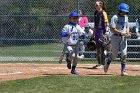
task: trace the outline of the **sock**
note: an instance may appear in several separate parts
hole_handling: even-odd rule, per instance
[[[121,71],[123,71],[124,73],[125,69],[125,63],[121,63]]]
[[[109,58],[107,62],[108,66],[111,62],[111,59]]]
[[[72,70],[75,70],[76,66],[72,66]]]

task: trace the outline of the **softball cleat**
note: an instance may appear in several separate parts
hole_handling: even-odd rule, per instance
[[[79,74],[79,72],[75,70],[71,70],[71,74]]]
[[[124,71],[122,71],[121,74],[121,76],[128,76],[128,74]]]
[[[104,71],[106,74],[110,65],[111,61],[107,60],[106,59],[104,67]]]

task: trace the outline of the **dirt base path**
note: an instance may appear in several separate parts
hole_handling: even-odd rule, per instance
[[[14,64],[0,64],[0,81],[13,80],[19,79],[23,79],[37,77],[41,76],[58,75],[67,75],[72,76],[69,69],[67,69],[66,64],[28,64],[16,63]],[[78,64],[77,69],[80,73],[79,76],[119,76],[120,74],[120,64],[111,64],[111,65],[107,74],[105,74],[103,68],[98,69],[94,69],[93,66],[95,66],[95,64]],[[127,65],[126,71],[129,75],[130,76],[140,76],[140,65]]]

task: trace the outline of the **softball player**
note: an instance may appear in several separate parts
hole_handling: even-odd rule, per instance
[[[85,14],[83,10],[80,10],[78,11],[79,15],[78,22],[79,26],[83,29],[83,32],[85,29],[85,25],[88,24],[88,19],[85,15]],[[84,58],[85,44],[84,40],[82,38],[79,43],[79,50],[80,52],[78,56],[81,60],[82,59]],[[85,33],[86,32],[84,32],[84,33]]]
[[[140,19],[139,17],[136,21],[136,33],[137,39],[140,39]]]
[[[113,34],[111,37],[112,53],[112,55],[108,57],[108,58],[105,63],[104,68],[104,70],[105,74],[108,70],[110,64],[112,60],[114,60],[118,55],[119,50],[121,53],[120,59],[121,63],[121,75],[128,75],[125,71],[125,66],[127,55],[127,38],[130,38],[131,36],[131,34],[129,32],[129,25],[128,18],[127,14],[129,13],[129,6],[127,4],[123,3],[121,3],[120,5],[119,3],[118,10],[118,14],[113,16],[111,19],[111,23],[110,24],[111,30]]]
[[[103,68],[104,63],[105,59],[105,57],[104,52],[105,48],[102,41],[103,40],[105,35],[106,35],[107,29],[108,25],[109,27],[108,19],[106,11],[104,4],[105,3],[101,1],[97,1],[95,4],[96,11],[94,13],[94,21],[95,25],[94,28],[94,32],[92,38],[94,38],[94,39],[96,43],[96,47],[97,55],[98,65],[97,65],[94,67],[92,68]]]
[[[66,49],[66,45],[64,43],[64,46],[59,58],[59,63],[63,63],[61,62],[63,61]]]
[[[71,74],[79,74],[79,72],[75,70],[76,66],[77,66],[78,58],[77,59],[78,51],[78,43],[79,37],[82,37],[84,40],[85,36],[85,33],[82,32],[84,32],[81,27],[77,24],[78,18],[78,13],[76,12],[71,12],[69,16],[70,21],[69,22],[69,23],[64,26],[61,32],[61,34],[62,40],[65,45],[67,49],[68,53],[66,56],[67,65],[68,69],[71,69]],[[73,61],[73,64],[70,63]]]

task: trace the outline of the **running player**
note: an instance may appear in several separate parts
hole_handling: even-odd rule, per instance
[[[131,36],[130,32],[129,31],[129,25],[128,18],[127,14],[129,13],[129,6],[127,4],[123,3],[121,3],[120,5],[119,3],[118,10],[118,14],[113,16],[111,19],[111,23],[110,24],[111,30],[113,34],[111,37],[112,53],[112,55],[108,57],[108,58],[105,63],[104,68],[104,72],[107,73],[109,66],[112,60],[114,60],[118,55],[119,50],[121,53],[120,59],[121,63],[121,75],[128,75],[125,70],[125,67],[127,55],[127,38],[130,38]]]
[[[77,66],[78,58],[77,59],[78,51],[78,43],[79,37],[82,37],[84,40],[85,36],[85,33],[82,32],[84,32],[81,27],[77,24],[78,20],[78,13],[76,12],[71,12],[69,16],[69,23],[64,26],[61,32],[61,34],[62,40],[65,45],[68,52],[68,54],[66,56],[67,65],[68,69],[71,69],[71,74],[79,74],[79,72],[75,70],[76,66]],[[72,63],[73,61],[73,65]]]

